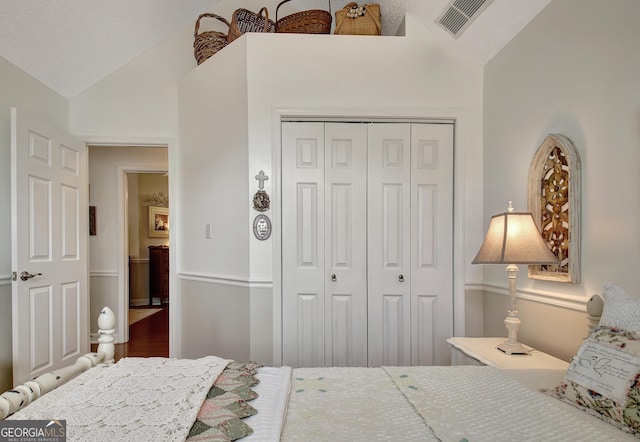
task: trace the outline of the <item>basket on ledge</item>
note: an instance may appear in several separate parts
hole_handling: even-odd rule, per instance
[[[329,7],[329,11],[321,10],[308,10],[297,12],[282,18],[278,20],[278,11],[281,6],[291,0],[284,0],[278,4],[276,11],[276,33],[294,33],[317,34],[329,34],[331,29],[332,19],[330,0],[328,0]]]
[[[262,7],[258,13],[242,8],[234,11],[227,38],[228,43],[230,43],[244,34],[248,32],[262,32],[275,33],[275,22],[268,17],[268,11],[266,7]]]
[[[336,11],[336,18],[334,34],[347,35],[381,35],[382,29],[380,9],[380,5],[376,3],[359,5],[355,1],[347,4],[344,8]]]
[[[198,65],[200,64],[223,48],[228,44],[227,39],[227,34],[216,31],[209,31],[198,33],[201,19],[207,17],[212,17],[226,24],[228,29],[230,25],[228,21],[222,17],[212,13],[204,13],[199,16],[195,24],[194,37],[194,55]]]

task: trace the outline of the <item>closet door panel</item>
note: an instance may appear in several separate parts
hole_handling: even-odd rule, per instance
[[[283,363],[295,367],[324,365],[325,283],[324,258],[325,254],[324,171],[324,125],[320,123],[282,123],[282,228],[284,233],[282,237],[283,335]]]
[[[417,295],[416,328],[416,335],[415,346],[416,360],[413,361],[414,365],[422,365],[426,366],[435,365],[446,365],[444,364],[438,364],[435,356],[435,352],[438,336],[436,335],[438,327],[433,325],[438,323],[438,296],[431,296]]]
[[[367,364],[367,332],[366,229],[366,172],[367,138],[366,126],[362,124],[340,123],[325,123],[325,205],[326,209],[325,226],[325,277],[326,281],[325,316],[325,366],[362,366]]]
[[[297,327],[296,346],[296,365],[302,367],[311,367],[318,366],[320,360],[323,354],[323,341],[317,337],[322,334],[322,323],[318,319],[321,315],[321,307],[323,295],[320,293],[307,293],[309,294],[298,293],[296,303],[297,314],[295,319]]]
[[[417,185],[417,203],[416,212],[417,236],[416,240],[417,256],[416,266],[422,269],[435,267],[436,251],[438,238],[437,225],[437,213],[438,190],[437,186],[431,184]]]
[[[354,320],[353,296],[349,294],[345,295],[336,294],[329,296],[330,305],[330,331],[327,343],[327,366],[362,366],[362,363],[355,362],[354,351],[357,351],[362,345],[354,335],[353,331],[354,327]]]
[[[381,298],[383,307],[382,312],[382,346],[381,365],[389,366],[408,365],[405,361],[409,355],[405,343],[407,336],[406,328],[408,327],[405,311],[405,297],[403,294],[385,295]]]
[[[411,226],[412,248],[411,252],[412,322],[412,360],[414,364],[427,365],[448,365],[450,361],[450,351],[445,339],[453,335],[453,161],[453,124],[412,124],[411,199]]]
[[[319,242],[322,236],[318,229],[318,210],[321,203],[318,199],[318,183],[296,183],[296,203],[297,205],[295,214],[297,251],[297,264],[299,269],[309,269],[313,271],[323,267],[321,257],[318,252]]]
[[[392,365],[411,365],[410,341],[411,337],[410,306],[410,223],[410,124],[375,123],[368,126],[369,149],[368,154],[368,270],[369,366]]]
[[[388,269],[400,269],[403,267],[404,249],[404,241],[405,233],[403,229],[403,221],[405,217],[404,210],[404,200],[403,195],[406,189],[404,185],[400,183],[386,184],[382,183],[381,203],[382,209],[382,243],[382,267]]]

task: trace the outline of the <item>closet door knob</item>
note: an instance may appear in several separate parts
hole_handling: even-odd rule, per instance
[[[331,274],[331,281],[336,282],[337,280],[336,274]]]
[[[401,273],[398,277],[399,282],[404,282],[405,280],[403,275]]]

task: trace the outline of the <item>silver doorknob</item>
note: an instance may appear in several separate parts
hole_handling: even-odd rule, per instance
[[[404,282],[405,280],[403,275],[401,273],[398,277],[399,282]]]
[[[337,282],[337,278],[336,274],[331,274],[331,281],[335,282],[336,280]]]
[[[33,274],[28,273],[30,272],[25,271],[21,272],[20,277],[22,281],[26,281],[37,276],[41,276],[43,274],[39,273]]]

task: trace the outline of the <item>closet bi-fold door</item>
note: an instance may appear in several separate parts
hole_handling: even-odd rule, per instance
[[[374,123],[369,126],[368,140],[368,283],[369,365],[449,365],[449,351],[446,340],[453,333],[453,274],[452,270],[453,230],[453,124],[401,124]]]
[[[368,260],[369,366],[394,365],[411,365],[411,306],[410,243],[411,127],[409,123],[388,124],[388,123],[369,124],[368,133]]]
[[[367,364],[366,221],[366,173],[367,139],[366,126],[361,124],[297,122],[282,124],[282,212],[283,363],[294,367],[311,366],[363,366]]]
[[[453,264],[454,144],[454,124],[411,124],[411,279],[412,365],[450,365],[450,347],[445,340],[453,335]]]

